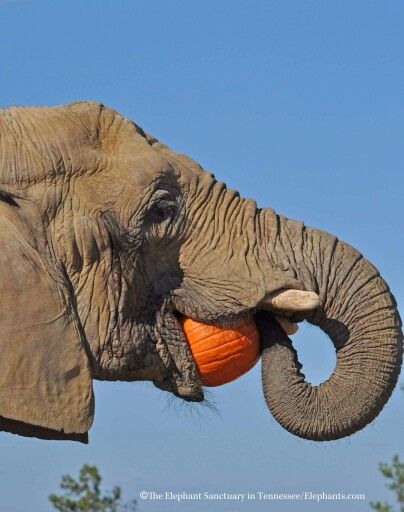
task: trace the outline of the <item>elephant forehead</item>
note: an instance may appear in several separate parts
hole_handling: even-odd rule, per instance
[[[150,150],[145,149],[122,156],[111,155],[106,158],[97,158],[97,162],[92,162],[91,156],[86,157],[90,159],[87,168],[91,161],[97,171],[85,173],[77,178],[73,192],[88,204],[97,204],[101,207],[111,203],[117,206],[124,204],[130,204],[135,208],[137,203],[142,202],[147,194],[157,182],[159,178],[165,175],[170,166],[168,162],[150,148]]]
[[[45,179],[49,181],[56,180],[67,175],[71,177],[94,172],[103,167],[102,163],[111,158],[119,158],[122,170],[122,161],[129,160],[148,151],[153,152],[147,137],[138,126],[109,109],[102,110],[91,108],[91,112],[79,112],[66,106],[51,108],[13,108],[6,110],[0,110],[0,139],[2,150],[0,161],[0,181],[28,185],[37,183]]]

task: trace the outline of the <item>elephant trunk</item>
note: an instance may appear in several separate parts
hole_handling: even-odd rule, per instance
[[[288,338],[280,336],[272,340],[263,340],[264,346],[262,357],[262,377],[264,396],[270,411],[277,421],[290,432],[302,438],[313,440],[334,440],[351,434],[363,428],[377,416],[390,396],[398,378],[402,359],[402,340],[401,323],[394,298],[378,272],[358,251],[325,232],[308,228],[301,224],[276,215],[270,209],[259,212],[261,228],[266,234],[265,253],[272,263],[277,261],[292,268],[299,283],[307,290],[315,291],[320,297],[321,305],[306,318],[309,322],[320,327],[332,339],[336,352],[336,368],[328,380],[317,386],[309,385],[301,371],[296,352]]]

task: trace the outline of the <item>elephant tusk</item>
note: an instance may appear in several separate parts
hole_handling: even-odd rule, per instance
[[[282,290],[271,294],[265,297],[261,304],[274,310],[286,311],[291,313],[298,312],[310,311],[317,308],[320,304],[320,297],[314,292],[304,291],[292,289]]]
[[[280,325],[283,330],[288,336],[292,336],[293,335],[297,332],[299,328],[297,324],[292,322],[284,316],[280,316],[276,315],[275,318],[276,320]]]

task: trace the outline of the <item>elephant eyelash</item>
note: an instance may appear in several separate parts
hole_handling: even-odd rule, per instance
[[[17,203],[11,195],[6,193],[7,192],[0,191],[0,201],[1,201],[10,205],[11,206],[19,207],[18,203]]]

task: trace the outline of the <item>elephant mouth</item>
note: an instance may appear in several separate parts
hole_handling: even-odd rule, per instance
[[[162,390],[170,392],[174,395],[188,402],[204,402],[203,382],[197,368],[188,342],[180,321],[181,317],[187,316],[183,312],[171,305],[165,309],[163,316],[164,320],[163,329],[160,330],[161,336],[161,343],[158,344],[160,349],[160,356],[164,363],[165,369],[165,377],[161,380],[154,380],[153,382],[156,387]],[[198,318],[198,321],[220,328],[228,328],[235,324],[239,324],[247,319],[251,319],[261,309],[256,307],[246,309],[236,314],[227,314],[212,321]]]
[[[161,317],[162,321],[159,330],[159,334],[157,344],[157,349],[164,365],[163,378],[159,380],[153,380],[154,385],[159,389],[170,392],[174,395],[188,402],[204,402],[203,383],[191,352],[190,347],[180,321],[181,317],[188,316],[172,304],[170,304],[165,307]],[[239,323],[248,317],[251,318],[258,309],[256,308],[250,308],[232,315],[228,314],[213,321],[206,322],[205,319],[198,319],[198,321],[223,328]]]
[[[199,322],[223,329],[230,328],[253,318],[261,312],[265,312],[266,316],[276,319],[286,334],[290,335],[296,333],[297,327],[293,322],[303,320],[309,311],[318,306],[318,296],[311,292],[303,292],[299,290],[278,291],[262,298],[252,307],[241,307],[235,312],[228,312],[215,316],[207,314],[192,315],[188,314],[187,308],[176,300],[165,303],[161,311],[157,348],[164,365],[163,377],[159,380],[153,380],[155,386],[189,402],[200,402],[204,401],[203,383],[195,362],[187,339],[180,321],[180,317],[190,317]],[[300,315],[296,315],[296,311],[300,311]]]

